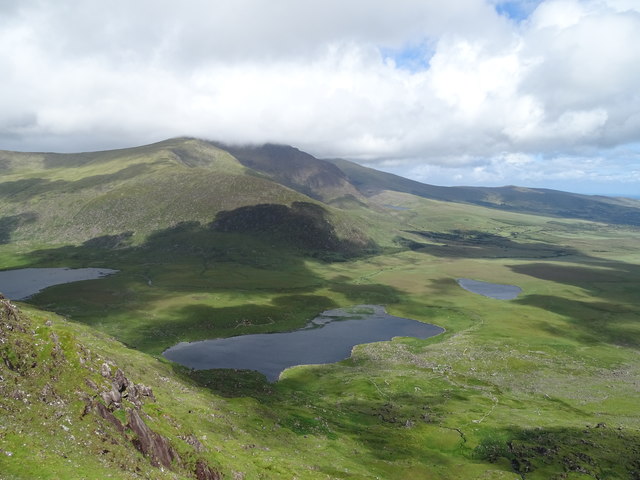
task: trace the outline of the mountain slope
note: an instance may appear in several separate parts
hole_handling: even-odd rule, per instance
[[[2,153],[0,164],[0,268],[39,267],[109,267],[119,272],[103,279],[54,286],[28,299],[29,305],[0,300],[0,479],[5,480],[74,478],[281,479],[464,479],[635,478],[639,476],[640,420],[637,409],[640,333],[637,287],[640,276],[639,229],[548,217],[401,193],[410,181],[378,172],[378,186],[362,192],[324,202],[301,193],[310,176],[294,177],[298,185],[278,183],[275,158],[254,169],[213,144],[192,139],[176,139],[135,149],[74,155]],[[391,314],[443,326],[444,334],[427,340],[408,338],[356,346],[348,359],[334,364],[297,366],[284,372],[279,382],[270,385],[258,373],[224,370],[192,371],[162,359],[161,352],[179,342],[296,330],[324,310],[366,304],[384,305]],[[455,282],[459,277],[519,286],[523,292],[514,300],[502,301],[465,291]],[[311,170],[336,172],[324,162],[307,159]],[[381,248],[368,250],[372,238]]]
[[[316,204],[322,209],[325,222],[335,222],[337,236],[362,238],[362,234],[340,226],[349,223],[341,221],[339,212],[257,171],[243,165],[230,153],[204,141],[183,138],[170,140],[147,146],[114,151],[74,154],[26,154],[0,151],[0,242],[21,241],[41,241],[61,243],[78,243],[101,237],[118,235],[140,244],[152,232],[168,228],[182,222],[198,222],[203,225],[211,224],[220,212],[231,212],[239,208],[265,204],[291,206],[294,202]],[[358,193],[341,176],[341,172],[333,165],[298,152],[303,159],[304,174],[290,167],[277,178],[287,177],[287,183],[305,181],[311,190],[325,193],[313,196],[332,198],[347,192]],[[294,149],[277,148],[286,153]],[[317,165],[329,171],[324,173]]]
[[[248,168],[262,172],[272,179],[313,198],[328,202],[345,197],[360,198],[359,192],[348,180],[345,174],[337,167],[329,162],[318,159],[309,154],[289,146],[269,144],[258,146],[240,146],[216,144],[230,153]]]
[[[509,211],[587,220],[608,223],[640,226],[640,202],[628,199],[620,199],[608,197],[583,195],[546,189],[539,189],[510,186],[492,188],[486,187],[444,187],[425,184],[398,176],[368,168],[343,159],[329,160],[344,172],[351,183],[367,196],[371,196],[386,190],[402,192],[426,198],[451,202],[466,203]]]
[[[41,314],[26,315],[9,301],[0,296],[0,414],[3,420],[0,429],[0,478],[172,478],[206,480],[220,480],[221,474],[212,466],[216,463],[189,429],[165,413],[152,388],[139,382],[141,375],[137,368],[126,368],[127,374],[113,360],[112,354],[125,359],[107,339],[101,340],[77,327],[70,327],[58,318],[54,321]],[[154,381],[151,375],[146,375],[145,381]],[[137,376],[128,378],[129,370]]]
[[[146,146],[112,151],[69,154],[0,152],[0,244],[12,242],[80,243],[107,236],[114,236],[139,245],[153,232],[173,227],[181,222],[197,222],[202,225],[214,224],[218,214],[258,205],[282,205],[291,207],[294,203],[316,205],[322,209],[323,221],[329,222],[337,237],[354,246],[370,250],[374,244],[391,246],[397,233],[390,224],[384,226],[386,213],[368,199],[383,191],[394,191],[442,201],[471,204],[508,211],[640,226],[640,202],[602,197],[593,197],[549,190],[518,188],[442,187],[424,184],[341,160],[321,160],[292,147],[278,145],[234,146],[188,138],[177,138]],[[271,227],[280,239],[287,230],[286,222],[297,216],[273,217],[279,224]]]

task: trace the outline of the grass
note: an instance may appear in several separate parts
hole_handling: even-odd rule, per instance
[[[18,227],[0,247],[0,268],[35,266],[106,267],[119,269],[117,276],[49,288],[21,306],[40,330],[38,356],[50,357],[50,332],[57,332],[69,362],[57,380],[42,372],[22,381],[22,389],[37,397],[50,382],[65,401],[63,416],[56,418],[55,407],[34,399],[27,404],[8,396],[0,399],[0,478],[107,478],[189,478],[190,471],[160,472],[112,431],[115,447],[104,447],[95,430],[107,428],[97,417],[86,424],[78,420],[83,407],[72,392],[88,392],[84,377],[100,383],[99,366],[106,359],[124,370],[129,378],[152,387],[157,400],[144,405],[150,426],[180,446],[184,458],[197,458],[180,437],[194,434],[206,449],[201,455],[228,478],[469,479],[638,478],[637,452],[640,447],[640,416],[637,411],[640,337],[637,286],[640,279],[639,231],[635,228],[520,214],[424,199],[390,191],[370,199],[370,208],[355,204],[344,210],[326,209],[340,233],[354,225],[377,244],[377,254],[326,262],[277,238],[211,230],[199,219],[136,238],[103,237],[87,244],[49,244],[44,231],[29,242]],[[447,332],[427,340],[405,338],[355,347],[351,358],[335,364],[300,366],[286,370],[275,385],[254,372],[192,371],[164,360],[158,354],[175,342],[299,328],[323,309],[382,303],[390,314],[441,325]],[[524,292],[514,301],[493,300],[465,291],[454,280],[461,277],[520,286]],[[94,352],[93,373],[75,361],[80,343]],[[389,210],[384,204],[403,206],[409,210]],[[107,235],[121,233],[124,223]],[[42,311],[53,310],[69,320]],[[177,207],[166,218],[180,215]]]

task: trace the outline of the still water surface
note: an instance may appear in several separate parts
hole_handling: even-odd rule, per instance
[[[495,299],[506,300],[511,300],[516,298],[523,290],[519,287],[514,285],[502,284],[497,284],[486,282],[472,280],[470,279],[461,278],[456,280],[462,288],[471,292]]]
[[[88,280],[100,278],[104,276],[114,274],[117,270],[102,268],[82,268],[78,269],[60,268],[27,268],[23,269],[0,271],[0,292],[7,298],[14,300],[23,300],[39,292],[43,289],[55,285],[69,283],[84,280]]]
[[[194,369],[226,368],[255,370],[261,372],[271,381],[276,381],[283,370],[294,365],[332,363],[348,358],[354,345],[390,340],[394,337],[414,337],[424,339],[441,333],[445,330],[438,326],[387,314],[382,306],[374,305],[361,305],[356,307],[325,311],[313,320],[304,328],[296,331],[281,333],[247,335],[187,343],[180,343],[166,350],[163,354],[168,359]]]

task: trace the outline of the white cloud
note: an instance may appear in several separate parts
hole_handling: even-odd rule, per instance
[[[514,21],[496,13],[493,0],[461,0],[445,2],[362,0],[317,2],[294,0],[243,0],[171,2],[167,0],[112,1],[84,0],[37,1],[25,0],[0,3],[0,73],[4,83],[0,95],[0,148],[73,150],[122,146],[178,135],[194,135],[229,141],[274,141],[294,144],[317,154],[365,159],[371,162],[394,161],[413,174],[436,169],[441,176],[465,166],[477,169],[451,174],[508,179],[516,173],[557,175],[539,165],[560,165],[549,159],[599,157],[604,165],[613,164],[624,169],[625,159],[616,157],[617,147],[640,143],[640,49],[640,7],[636,0],[522,0],[521,11],[529,11],[539,3],[528,19]],[[419,54],[422,47],[429,68],[402,68],[402,58],[389,58],[389,52]],[[513,163],[517,158],[537,158],[535,162]]]

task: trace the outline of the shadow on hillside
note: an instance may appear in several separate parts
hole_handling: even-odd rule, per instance
[[[338,307],[330,298],[312,294],[327,282],[306,266],[308,255],[316,255],[315,248],[330,240],[341,255],[343,246],[335,237],[315,205],[299,205],[294,208],[262,209],[220,214],[215,222],[205,225],[195,222],[184,222],[151,234],[142,245],[132,245],[135,236],[130,232],[96,237],[80,245],[34,251],[26,256],[32,261],[24,267],[100,267],[121,270],[118,274],[95,281],[82,282],[51,287],[31,298],[29,302],[108,332],[129,346],[157,355],[176,342],[242,334],[291,330],[299,327],[322,311]],[[346,282],[333,282],[334,291],[342,293],[354,303],[394,303],[399,297],[399,292],[383,285],[351,285]],[[242,231],[242,222],[263,213],[273,213],[258,228],[269,230],[273,224],[281,236],[289,226],[298,250],[276,235]],[[226,304],[215,305],[218,293]],[[289,224],[278,221],[295,217]]]
[[[406,231],[410,233],[423,237],[431,243],[423,243],[401,237],[396,239],[397,244],[414,251],[440,257],[465,258],[554,258],[581,254],[578,250],[571,247],[553,245],[540,242],[518,242],[510,238],[482,231],[472,230],[453,230],[448,233],[424,231]]]
[[[84,189],[90,188],[114,182],[121,182],[152,171],[155,163],[160,163],[162,162],[155,162],[153,163],[132,165],[110,174],[106,174],[90,176],[74,181],[57,180],[53,181],[48,179],[38,178],[32,178],[0,183],[0,198],[6,201],[14,203],[19,203],[28,201],[32,197],[55,191],[70,193],[78,192]]]
[[[167,348],[177,343],[257,333],[270,333],[293,330],[300,328],[322,311],[338,307],[331,299],[322,295],[282,295],[260,304],[249,303],[235,306],[217,307],[201,303],[192,303],[167,310],[160,316],[142,325],[127,336],[126,342],[128,346],[153,354],[159,354]]]
[[[621,309],[616,302],[585,302],[567,299],[559,296],[543,295],[529,295],[516,302],[520,304],[537,307],[564,316],[570,323],[573,329],[566,331],[561,331],[545,325],[539,326],[551,333],[565,337],[574,337],[585,343],[592,343],[605,342],[621,346],[639,348],[640,344],[640,329],[637,323],[639,313]]]
[[[37,221],[37,214],[30,212],[0,218],[0,245],[10,243],[12,234],[16,230],[23,225]]]
[[[591,299],[583,300],[573,300],[555,295],[527,295],[515,301],[520,304],[538,307],[558,314],[568,319],[574,329],[563,334],[579,336],[581,340],[593,342],[602,341],[623,346],[640,347],[640,329],[636,320],[640,314],[637,303],[637,286],[640,279],[640,266],[618,262],[602,261],[595,261],[593,266],[578,266],[538,263],[523,265],[516,265],[509,267],[515,272],[544,280],[578,287],[584,290]]]
[[[251,370],[223,369],[197,370],[193,370],[175,363],[170,364],[176,374],[186,380],[202,388],[206,388],[216,394],[227,398],[250,397],[258,398],[262,400],[267,396],[273,395],[274,391],[274,384],[269,382],[264,374]]]
[[[640,461],[637,453],[640,449],[640,435],[636,431],[620,428],[612,428],[603,423],[588,425],[583,428],[547,428],[529,429],[509,428],[489,433],[474,450],[474,457],[492,463],[509,462],[514,472],[522,476],[534,475],[538,478],[565,478],[569,475],[575,474],[592,478],[623,478],[636,479],[640,478]]]
[[[330,220],[327,210],[319,205],[307,202],[293,202],[291,206],[276,204],[261,204],[242,207],[229,211],[223,211],[218,213],[215,219],[208,227],[215,231],[240,233],[267,237],[269,241],[273,241],[284,244],[300,251],[307,251],[313,256],[328,260],[336,260],[358,256],[366,249],[369,253],[378,250],[377,245],[363,236],[358,236],[351,238],[340,238]]]

